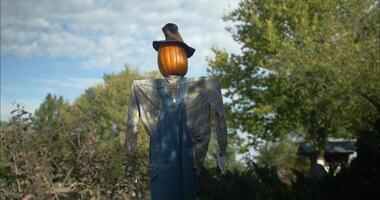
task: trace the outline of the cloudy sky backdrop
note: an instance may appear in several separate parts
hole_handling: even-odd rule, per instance
[[[103,81],[103,74],[116,73],[121,72],[125,63],[136,67],[142,72],[157,69],[156,58],[156,53],[152,47],[152,41],[164,39],[161,28],[166,22],[173,22],[178,24],[180,33],[187,44],[194,47],[196,51],[193,57],[189,59],[189,77],[206,75],[206,57],[211,55],[210,47],[214,45],[232,52],[239,51],[239,46],[232,39],[230,33],[225,30],[227,23],[222,20],[222,16],[237,6],[238,2],[230,0],[194,0],[190,1],[172,0],[149,1],[135,0],[67,0],[63,1],[45,0],[1,0],[1,119],[5,120],[10,117],[9,113],[14,107],[13,102],[22,103],[28,111],[34,111],[43,100],[48,92],[58,95],[62,95],[71,102],[87,88]]]

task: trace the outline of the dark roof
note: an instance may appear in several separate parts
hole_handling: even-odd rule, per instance
[[[355,147],[356,142],[354,141],[328,141],[325,148],[325,153],[354,153],[356,150],[356,145]],[[298,151],[302,154],[308,154],[313,153],[315,152],[313,147],[310,144],[303,142],[301,143],[300,143]]]

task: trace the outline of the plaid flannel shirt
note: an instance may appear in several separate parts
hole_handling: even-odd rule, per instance
[[[224,112],[220,85],[217,78],[202,76],[200,77],[185,77],[185,99],[184,103],[186,108],[187,125],[189,129],[189,133],[194,145],[195,155],[195,166],[200,166],[203,162],[206,156],[211,133],[210,120],[211,108],[215,109],[215,119],[217,140],[220,150],[217,162],[223,174],[226,169],[226,165],[225,161],[227,141],[227,127]],[[162,81],[164,86],[164,90],[174,99],[177,93],[178,87],[178,81],[181,76],[173,75],[169,75],[168,77],[159,79],[154,79],[135,80],[132,84],[132,92],[129,104],[126,122],[126,131],[125,148],[127,156],[133,152],[137,144],[137,124],[140,118],[146,131],[150,135],[155,132],[161,110],[163,107],[162,102],[157,89],[157,81]]]

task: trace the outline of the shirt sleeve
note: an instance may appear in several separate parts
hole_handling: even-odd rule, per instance
[[[126,125],[125,149],[126,156],[132,155],[135,150],[136,150],[137,142],[137,123],[141,116],[138,104],[138,100],[136,94],[135,86],[132,82],[132,87],[131,94],[128,107]]]
[[[227,143],[227,129],[226,122],[223,105],[223,102],[220,85],[218,81],[215,81],[214,99],[215,117],[217,141],[220,148],[220,153],[225,155],[226,151]]]
[[[227,127],[226,122],[223,105],[223,100],[221,92],[221,88],[219,83],[217,79],[215,79],[213,85],[212,100],[215,110],[215,116],[216,132],[217,140],[220,150],[218,160],[218,164],[223,173],[225,172],[226,168],[226,162],[225,164],[226,159],[227,139]]]

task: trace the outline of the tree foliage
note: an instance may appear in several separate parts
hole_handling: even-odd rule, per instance
[[[52,93],[48,93],[45,98],[45,99],[40,105],[38,109],[36,110],[32,119],[33,121],[33,127],[36,131],[43,132],[50,128],[51,129],[56,129],[59,125],[60,117],[61,117],[60,113],[60,109],[64,103],[63,96],[58,97],[55,95],[50,94]]]
[[[349,1],[322,1],[318,0],[304,1],[281,1],[243,0],[235,10],[225,16],[224,20],[234,22],[234,27],[229,27],[233,39],[242,45],[241,54],[231,54],[223,50],[213,48],[214,56],[208,59],[210,67],[208,71],[212,74],[221,78],[223,88],[227,89],[226,96],[233,100],[227,105],[232,127],[250,134],[252,138],[252,144],[260,140],[269,141],[281,140],[290,133],[296,133],[312,144],[321,153],[328,137],[353,137],[353,127],[363,125],[363,119],[369,119],[378,114],[374,111],[374,107],[380,100],[380,85],[379,52],[379,2],[375,0],[363,1],[359,0]]]

